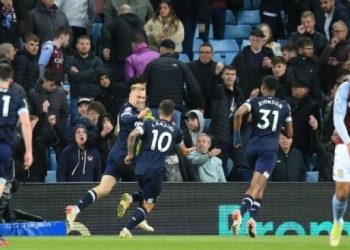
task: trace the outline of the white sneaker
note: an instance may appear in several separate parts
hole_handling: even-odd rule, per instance
[[[124,238],[129,239],[133,238],[132,234],[131,234],[130,230],[129,230],[125,227],[120,231],[119,236],[120,238]]]
[[[70,205],[66,207],[65,210],[66,215],[66,219],[71,230],[74,228],[74,222],[79,212],[79,208],[76,206],[75,206]]]
[[[139,223],[136,227],[141,229],[145,231],[146,232],[154,232],[154,228],[148,224],[146,220],[143,220],[143,221]]]
[[[130,205],[133,201],[133,199],[131,195],[127,193],[124,193],[121,197],[121,199],[118,205],[117,211],[118,217],[123,217],[126,211],[129,207]]]
[[[255,238],[256,236],[256,221],[252,218],[250,218],[248,222],[248,233],[250,237]]]
[[[234,235],[238,235],[239,233],[242,222],[242,219],[241,214],[239,210],[235,210],[232,214],[232,219],[233,221],[231,227],[232,232]]]

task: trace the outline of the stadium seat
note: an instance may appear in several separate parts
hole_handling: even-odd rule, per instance
[[[209,38],[213,38],[213,28],[212,24],[210,24],[209,29],[208,39]],[[199,33],[198,26],[197,25],[195,32],[195,37],[194,35],[195,40],[197,37],[199,40]]]
[[[190,60],[187,54],[183,53],[182,52],[179,56],[179,60],[185,63],[191,62],[190,61]]]
[[[197,38],[195,38],[193,44],[193,52],[198,52],[200,47],[200,46],[203,42],[201,39]]]
[[[225,65],[230,65],[233,59],[237,56],[238,52],[236,51],[234,52],[218,52],[214,53],[214,57],[213,57],[215,61],[219,61],[223,63]]]
[[[288,39],[278,39],[277,42],[282,46],[286,45],[288,43]]]
[[[240,44],[241,43],[243,39],[247,39],[249,36],[252,29],[250,25],[226,25],[225,30],[224,39],[235,39],[238,44]]]
[[[254,10],[258,10],[260,6],[261,0],[252,0],[252,9]]]
[[[252,5],[252,0],[244,0],[244,5],[242,10],[252,10],[253,6]]]
[[[247,39],[243,39],[241,46],[241,50],[243,50],[243,48],[249,45],[250,45],[250,41]]]
[[[207,128],[209,128],[211,123],[211,119],[209,118],[205,119],[204,120],[204,126]]]
[[[232,39],[216,40],[210,39],[209,42],[213,47],[214,48],[214,52],[230,52],[239,51],[239,48],[237,43],[236,40]]]
[[[226,10],[226,24],[237,24],[237,23],[236,19],[231,10]]]
[[[258,10],[243,10],[237,12],[237,24],[243,25],[245,24],[250,25],[254,27],[261,23],[260,15]]]
[[[57,182],[56,177],[56,171],[54,170],[49,170],[51,171],[47,171],[47,175],[45,179],[45,183],[55,183]]]

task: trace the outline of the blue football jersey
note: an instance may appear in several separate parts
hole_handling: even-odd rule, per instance
[[[139,158],[137,160],[135,168],[135,174],[140,175],[147,175],[152,176],[163,171],[164,171],[165,160],[167,155],[172,149],[175,144],[181,144],[183,141],[183,135],[180,129],[176,127],[174,123],[163,120],[158,120],[154,121],[146,121],[138,125],[137,127],[140,131],[142,136],[141,135],[142,144]]]
[[[140,121],[137,116],[139,114],[139,110],[137,109],[128,102],[126,102],[121,108],[118,117],[118,121],[117,125],[119,130],[117,139],[116,143],[117,143],[119,149],[127,150],[127,140],[130,133],[138,124]]]
[[[250,99],[248,99],[244,105],[248,106],[252,115],[253,124],[252,138],[257,138],[262,137],[266,138],[268,137],[272,138],[276,138],[280,135],[283,124],[287,121],[292,121],[291,115],[291,111],[288,103],[276,97],[272,96],[267,96],[263,97],[257,97]]]
[[[13,89],[0,89],[0,142],[12,145],[13,138],[19,115],[23,112],[29,112],[26,101],[19,96]]]

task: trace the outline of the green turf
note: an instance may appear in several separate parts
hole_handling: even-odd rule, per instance
[[[327,236],[314,237],[288,236],[284,237],[266,236],[253,239],[246,237],[230,237],[208,236],[137,236],[132,239],[120,239],[116,236],[102,237],[104,236],[87,236],[85,237],[71,236],[69,237],[11,237],[7,238],[11,244],[8,249],[39,250],[94,250],[98,249],[105,250],[109,249],[122,250],[184,250],[223,250],[227,249],[234,250],[248,250],[252,249],[261,250],[301,250],[299,249],[311,250],[334,249],[328,246]],[[350,236],[343,236],[341,244],[337,249],[350,249]]]

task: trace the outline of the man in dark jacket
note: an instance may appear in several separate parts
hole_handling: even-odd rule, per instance
[[[54,0],[41,0],[37,7],[31,11],[30,11],[29,15],[28,28],[27,33],[35,34],[38,35],[42,44],[49,40],[54,39],[54,34],[58,27],[64,27],[70,30],[69,22],[66,16],[63,12],[59,10],[57,6],[55,5]]]
[[[223,69],[222,76],[222,84],[218,85],[213,95],[212,104],[212,119],[210,127],[210,131],[213,136],[217,148],[221,149],[221,155],[219,156],[222,160],[226,179],[230,173],[227,166],[227,162],[230,157],[233,161],[239,158],[244,158],[243,153],[244,150],[238,149],[234,150],[232,142],[233,128],[233,118],[235,112],[244,101],[243,95],[236,83],[237,75],[237,70],[232,66],[227,66]]]
[[[26,92],[37,86],[37,81],[39,77],[38,50],[39,52],[39,37],[33,34],[27,34],[25,38],[24,48],[18,51],[16,55],[15,59],[13,63],[14,69],[14,80],[18,83],[24,88]]]
[[[259,29],[255,29],[250,34],[249,38],[251,45],[245,47],[233,60],[231,64],[233,66],[237,69],[237,75],[239,79],[239,87],[243,92],[244,98],[248,98],[254,89],[254,95],[258,94],[261,82],[264,76],[271,74],[271,60],[274,56],[273,52],[270,48],[264,47],[264,36],[263,32]]]
[[[34,114],[40,117],[43,112],[47,112],[55,115],[56,121],[57,126],[63,135],[66,128],[66,126],[69,113],[69,108],[65,93],[65,91],[60,87],[60,83],[59,78],[54,72],[50,71],[46,71],[45,74],[44,79],[38,87],[29,91],[28,96],[29,101],[33,115]]]
[[[85,126],[81,125],[77,125],[74,130],[75,144],[70,145],[65,148],[61,153],[58,165],[56,176],[58,182],[96,182],[100,180],[101,176],[101,160],[100,155],[97,149],[93,147],[89,147],[86,142],[87,142],[87,130]]]
[[[181,119],[181,113],[185,108],[183,103],[190,100],[192,106],[186,107],[196,109],[203,110],[204,106],[204,100],[199,85],[188,66],[182,62],[178,60],[174,53],[175,53],[175,43],[169,39],[164,39],[160,45],[160,50],[161,56],[147,65],[144,74],[147,80],[147,89],[149,106],[152,110],[154,116],[158,117],[157,112],[159,104],[163,99],[172,99],[175,103],[174,121],[178,127],[180,127]],[[184,96],[184,81],[186,84],[187,100]]]
[[[125,4],[118,7],[118,16],[109,21],[103,26],[102,35],[103,57],[108,63],[107,64],[112,76],[114,77],[113,82],[120,82],[124,81],[125,77],[124,78],[125,73],[124,66],[126,58],[131,54],[132,50],[131,45],[131,41],[135,34],[142,33],[142,28],[140,20],[138,16],[134,13],[129,5]]]
[[[279,148],[277,157],[277,161],[275,167],[271,176],[271,181],[284,182],[300,182],[305,181],[305,166],[303,157],[300,151],[292,147],[292,138],[288,138],[281,133],[279,140]]]
[[[205,118],[211,118],[211,101],[212,95],[214,91],[219,83],[221,79],[221,72],[223,68],[223,64],[220,62],[216,62],[212,60],[213,56],[213,48],[211,44],[207,43],[202,43],[199,49],[200,56],[198,60],[192,61],[189,66],[194,76],[200,85],[205,102],[204,115]]]
[[[76,46],[76,51],[72,57],[68,58],[65,64],[65,68],[69,78],[71,99],[70,102],[70,118],[72,122],[78,117],[77,106],[78,97],[95,98],[100,92],[99,77],[99,73],[104,67],[102,60],[98,57],[91,53],[91,42],[89,36],[82,36],[78,38]]]

